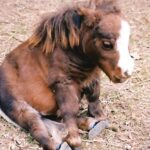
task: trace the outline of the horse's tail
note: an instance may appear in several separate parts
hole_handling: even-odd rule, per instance
[[[16,127],[21,127],[18,125],[14,122],[2,111],[1,106],[0,107],[0,116],[5,120],[10,123]]]
[[[1,99],[1,94],[0,97],[0,117],[2,118],[16,127],[19,127],[19,125],[18,125],[9,118],[3,111],[1,107],[2,100]]]

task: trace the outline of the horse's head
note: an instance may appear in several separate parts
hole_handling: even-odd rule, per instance
[[[29,39],[30,45],[35,46],[40,46],[44,53],[52,53],[55,48],[58,47],[62,48],[62,50],[66,49],[71,51],[72,49],[77,53],[77,49],[83,53],[87,57],[86,62],[88,60],[95,64],[99,66],[113,82],[117,83],[125,81],[129,77],[131,76],[133,69],[134,63],[129,53],[128,47],[129,41],[130,31],[130,27],[127,21],[125,21],[121,13],[114,0],[91,0],[90,6],[86,7],[80,7],[70,8],[66,10],[51,17],[48,16],[39,26],[33,36]]]
[[[84,48],[85,53],[90,57],[91,57],[91,60],[96,61],[98,65],[106,74],[110,79],[112,81],[116,83],[120,83],[125,81],[128,77],[130,77],[133,71],[134,63],[133,59],[130,54],[128,48],[129,44],[130,28],[129,24],[122,16],[119,9],[114,5],[111,5],[114,3],[104,3],[103,1],[102,5],[100,2],[95,8],[95,13],[94,11],[88,12],[88,18],[93,15],[93,18],[89,19],[89,23],[95,17],[95,20],[91,26],[91,29],[89,26],[89,30],[84,28],[85,32],[84,30],[82,37],[82,44]],[[85,11],[86,12],[88,10],[83,10],[83,12]]]

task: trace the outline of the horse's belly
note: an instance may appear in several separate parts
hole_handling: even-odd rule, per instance
[[[31,103],[30,101],[30,105],[34,108],[39,112],[41,113],[39,114],[45,115],[56,114],[57,110],[57,105],[55,101],[50,99],[44,99],[41,101],[39,101],[35,99],[35,101],[34,99]]]
[[[43,115],[55,114],[58,108],[57,105],[54,95],[54,94],[51,90],[46,87],[42,86],[43,85],[39,86],[35,85],[35,86],[34,88],[32,84],[32,88],[30,88],[30,83],[27,88],[27,90],[23,90],[26,92],[23,93],[24,97],[24,100],[39,112]]]

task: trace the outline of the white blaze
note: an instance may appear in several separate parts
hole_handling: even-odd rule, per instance
[[[121,22],[121,26],[120,33],[119,37],[117,41],[117,50],[119,51],[120,59],[119,57],[118,67],[120,67],[122,71],[122,73],[126,73],[125,72],[129,75],[131,75],[133,71],[134,63],[134,62],[129,53],[128,47],[129,45],[130,28],[129,24],[126,21],[122,20]]]

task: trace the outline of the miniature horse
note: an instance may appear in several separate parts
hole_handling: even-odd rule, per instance
[[[43,116],[49,116],[53,114],[57,116],[59,114],[62,118],[68,133],[64,140],[72,147],[77,147],[81,145],[81,140],[79,134],[78,128],[89,130],[94,123],[103,119],[103,113],[99,106],[100,84],[99,86],[101,69],[114,83],[120,83],[125,81],[132,74],[134,62],[129,53],[128,46],[130,31],[129,25],[123,18],[120,11],[114,3],[113,1],[97,1],[95,3],[95,7],[75,7],[69,8],[60,13],[44,18],[37,28],[34,34],[26,41],[20,45],[7,55],[4,61],[0,67],[0,108],[11,120],[23,128],[28,130],[38,142],[42,145],[44,149],[51,150],[59,149],[61,143],[57,142],[57,138],[51,138],[53,135],[55,124],[49,120],[45,120]],[[93,118],[78,118],[79,104],[83,95],[86,96],[88,103],[88,109],[89,115]]]

